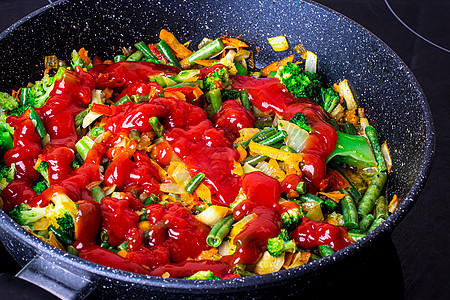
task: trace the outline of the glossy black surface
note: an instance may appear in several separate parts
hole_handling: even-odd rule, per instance
[[[443,149],[439,150],[440,137],[445,140],[445,118],[448,114],[448,107],[445,103],[445,89],[449,87],[448,76],[437,82],[435,74],[449,67],[448,55],[416,38],[392,17],[382,2],[373,3],[368,1],[320,1],[323,3],[343,13],[367,27],[395,50],[410,67],[418,78],[428,97],[437,120],[436,124],[438,135],[438,148],[437,157],[443,158],[442,162],[435,165],[431,178],[417,204],[402,223],[395,230],[392,238],[394,246],[388,237],[375,242],[373,250],[364,250],[345,261],[339,263],[338,267],[329,268],[325,273],[314,274],[318,279],[299,284],[308,287],[304,291],[307,295],[324,296],[342,293],[349,289],[356,295],[367,294],[367,290],[376,288],[377,294],[400,297],[404,294],[407,299],[439,298],[446,295],[445,284],[438,284],[448,278],[447,263],[443,250],[448,250],[448,235],[446,231],[445,210],[448,206],[445,182],[448,172]],[[261,296],[271,294],[280,295],[289,289],[280,287],[253,294]],[[413,10],[417,18],[423,17],[424,9]],[[406,2],[398,4],[400,8],[407,8],[406,16],[411,16],[408,12],[409,7]],[[380,285],[377,281],[380,277],[385,284]],[[130,44],[136,38],[130,35]],[[394,1],[390,4],[395,8]],[[422,10],[422,15],[416,12]],[[283,33],[283,27],[278,30]]]

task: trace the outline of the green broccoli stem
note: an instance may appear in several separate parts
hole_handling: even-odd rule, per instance
[[[285,139],[288,135],[288,134],[286,131],[282,130],[275,134],[259,142],[257,142],[261,145],[272,145],[276,143]]]
[[[233,215],[228,215],[230,216],[225,217],[215,224],[207,237],[206,241],[208,245],[212,247],[216,247],[220,246],[223,240],[228,234],[231,230],[232,225],[236,222],[233,218]]]
[[[363,217],[372,211],[376,201],[380,195],[383,188],[386,182],[387,178],[387,174],[383,172],[377,172],[373,178],[361,200],[358,206],[358,214]]]
[[[388,203],[387,199],[383,196],[380,196],[377,201],[375,207],[375,218],[378,219],[378,218],[387,219],[388,217]]]
[[[101,203],[101,199],[106,196],[102,188],[100,187],[96,187],[91,190],[92,197],[93,195],[93,200],[98,203]]]
[[[262,155],[258,155],[256,156],[250,156],[244,159],[243,163],[246,164],[246,163],[254,167],[260,162],[264,161],[269,157]]]
[[[60,230],[56,228],[52,225],[51,224],[48,228],[48,230],[52,232],[60,243],[67,247],[68,246],[74,243],[75,242]]]
[[[176,67],[181,68],[181,67],[178,61],[170,48],[164,40],[161,40],[156,46],[157,48],[164,57],[171,63]]]
[[[139,50],[137,50],[126,59],[128,61],[138,61],[142,60],[142,59],[144,56],[144,54]]]
[[[149,122],[155,133],[158,137],[163,137],[164,133],[164,128],[162,124],[159,121],[157,117],[151,117],[149,120]]]
[[[358,222],[358,215],[355,203],[353,199],[345,190],[341,190],[341,192],[343,192],[347,194],[340,202],[341,205],[344,222],[344,226],[349,230],[355,229],[359,227]]]
[[[116,57],[115,55],[114,62],[118,63],[116,62],[125,61],[127,59],[125,55],[117,55]]]
[[[191,66],[195,64],[195,61],[200,60],[206,59],[218,53],[224,49],[225,47],[221,39],[219,38],[207,44],[203,47],[194,53],[186,59],[187,63]]]
[[[222,105],[222,102],[221,93],[220,89],[213,89],[206,93],[206,99],[211,103],[214,114],[218,112],[220,109]]]
[[[193,194],[202,181],[205,177],[205,174],[203,173],[198,173],[191,179],[185,187],[185,191],[190,194]]]
[[[158,58],[154,55],[145,42],[142,41],[135,44],[136,49],[138,49],[146,58],[151,59],[158,60]],[[141,58],[142,60],[142,57]]]
[[[319,248],[318,249],[321,256],[324,257],[328,256],[334,253],[334,250],[328,245],[321,245],[317,247]]]
[[[27,109],[31,112],[30,113],[29,117],[31,121],[32,120],[35,125],[35,129],[40,138],[43,139],[46,135],[47,133],[45,128],[39,116],[32,106]]]
[[[8,150],[13,148],[14,146],[13,139],[10,133],[8,132],[1,132],[0,135],[0,146]]]
[[[365,127],[365,132],[369,140],[373,150],[378,167],[378,172],[382,172],[386,171],[386,165],[382,154],[377,132],[373,126],[369,125]]]
[[[246,91],[244,90],[243,90],[239,93],[241,94],[240,97],[242,106],[248,110],[251,111],[251,107],[248,95]]]
[[[249,143],[252,141],[256,143],[258,143],[265,139],[266,139],[272,136],[277,133],[277,132],[276,128],[272,127],[261,130],[253,136],[253,137],[246,141],[241,143],[241,145],[244,149],[248,149]]]

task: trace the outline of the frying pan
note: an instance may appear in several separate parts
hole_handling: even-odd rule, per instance
[[[380,226],[361,240],[330,256],[296,268],[276,273],[239,279],[206,281],[148,277],[102,266],[83,260],[59,250],[28,234],[0,210],[0,237],[6,248],[17,262],[24,267],[17,276],[33,283],[63,298],[83,298],[94,291],[95,295],[103,298],[134,297],[174,298],[187,297],[217,298],[217,296],[237,296],[255,297],[271,294],[289,294],[293,291],[301,292],[304,282],[310,280],[316,272],[326,269],[350,256],[355,255],[392,231],[417,200],[431,169],[435,143],[433,120],[425,95],[410,70],[387,45],[359,25],[342,15],[313,2],[292,0],[276,1],[258,1],[174,0],[170,1],[82,0],[60,0],[35,12],[10,27],[0,35],[0,69],[3,75],[0,79],[0,90],[5,91],[18,88],[42,77],[42,57],[53,54],[66,61],[72,49],[86,48],[90,55],[106,59],[118,53],[121,46],[131,45],[140,40],[156,43],[159,30],[165,27],[183,41],[191,40],[196,46],[205,35],[211,38],[227,34],[234,37],[242,34],[242,39],[250,45],[261,47],[260,55],[256,57],[256,66],[259,68],[288,54],[273,52],[267,42],[268,37],[285,35],[292,46],[300,43],[319,56],[318,72],[330,83],[339,81],[345,78],[349,81],[359,106],[365,108],[367,116],[379,132],[381,140],[387,140],[393,160],[393,171],[389,177],[387,193],[389,197],[396,193],[402,201],[397,210]]]

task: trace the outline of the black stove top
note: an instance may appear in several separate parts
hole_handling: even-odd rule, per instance
[[[420,198],[407,216],[395,229],[391,236],[385,237],[367,249],[327,270],[325,274],[318,274],[323,288],[307,291],[309,298],[323,298],[340,295],[344,295],[348,298],[429,299],[447,299],[450,294],[450,259],[450,239],[448,222],[450,207],[450,191],[446,191],[450,177],[450,116],[450,21],[448,14],[450,10],[450,1],[440,0],[419,1],[415,0],[319,0],[319,2],[349,17],[364,26],[380,38],[402,58],[416,76],[428,99],[433,114],[437,136],[435,160],[431,174]],[[0,5],[0,32],[29,13],[54,1],[50,0],[1,0]],[[15,274],[21,269],[13,260],[0,244],[0,254],[2,258],[0,273]],[[0,295],[10,295],[18,299],[22,293],[7,292],[14,288],[4,276],[0,276]],[[34,299],[41,297],[36,293]]]

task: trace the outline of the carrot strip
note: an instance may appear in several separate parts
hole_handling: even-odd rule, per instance
[[[175,52],[175,55],[179,58],[183,59],[188,57],[192,55],[193,53],[192,51],[188,49],[182,44],[181,44],[173,34],[164,29],[161,29],[159,37],[166,42],[171,49]]]

